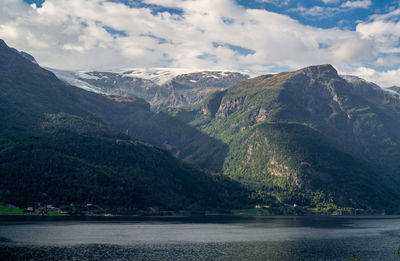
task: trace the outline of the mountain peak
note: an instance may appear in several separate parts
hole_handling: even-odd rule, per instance
[[[322,65],[315,65],[304,68],[297,71],[298,72],[304,73],[311,76],[315,76],[324,77],[324,76],[331,77],[336,77],[338,76],[338,72],[337,71],[332,65],[328,64],[324,64]]]
[[[28,53],[22,51],[18,52],[25,58],[31,62],[35,64],[38,64],[34,57]]]
[[[3,39],[0,39],[0,48],[6,48],[4,47],[9,48]]]

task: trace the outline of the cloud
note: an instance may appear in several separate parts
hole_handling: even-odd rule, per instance
[[[375,66],[378,67],[389,67],[393,68],[395,67],[399,67],[400,63],[400,58],[399,54],[388,54],[390,55],[386,55],[378,57],[374,63]]]
[[[268,3],[273,4],[279,7],[288,6],[290,4],[291,0],[255,0],[258,2],[264,3]]]
[[[355,9],[362,8],[368,8],[372,4],[371,0],[361,0],[357,1],[347,1],[343,3],[339,6],[334,7],[328,6],[315,6],[306,8],[300,5],[296,8],[292,8],[287,11],[294,12],[298,13],[303,16],[307,17],[317,17],[321,19],[330,18],[342,13],[348,12]],[[326,4],[335,4],[340,3],[340,1],[334,0],[321,0]]]
[[[341,4],[341,7],[346,8],[367,8],[372,5],[372,4],[371,0],[358,0],[356,1],[348,1]]]
[[[390,67],[394,68],[400,66],[400,61],[399,57],[400,53],[400,9],[397,9],[387,14],[379,15],[375,15],[371,16],[369,21],[364,22],[357,24],[356,31],[361,35],[363,39],[367,39],[374,42],[375,53],[376,52],[380,54],[377,58],[376,63],[377,66],[383,66]]]
[[[400,69],[395,69],[381,72],[367,67],[360,67],[355,70],[347,72],[347,73],[352,75],[356,75],[368,81],[374,82],[375,83],[383,87],[386,87],[399,86],[400,73]]]
[[[339,43],[336,42],[333,44],[331,49],[333,53],[332,58],[333,63],[339,64],[346,62],[350,62],[362,59],[366,57],[370,57],[373,52],[374,48],[374,42],[366,40],[361,42],[357,39],[345,39],[343,42]]]
[[[335,4],[340,3],[341,0],[322,0],[322,2],[324,2],[326,4]]]
[[[300,6],[296,8],[292,8],[287,11],[292,12],[294,12],[306,17],[318,17],[323,19],[328,18],[335,16],[339,13],[344,11],[346,10],[336,7],[316,6],[310,7],[312,8],[308,8],[301,6]]]
[[[71,1],[57,0],[46,0],[40,8],[26,4],[21,0],[4,0],[0,7],[0,35],[9,45],[30,53],[35,56],[40,64],[44,66],[63,69],[105,69],[127,67],[178,67],[202,69],[219,69],[251,71],[255,73],[275,72],[283,68],[291,68],[295,69],[313,64],[333,63],[337,68],[353,69],[361,67],[366,61],[378,63],[382,53],[395,52],[396,48],[393,41],[400,30],[393,32],[397,27],[396,22],[392,21],[395,13],[389,15],[393,18],[373,17],[368,21],[360,24],[355,31],[334,28],[324,29],[304,25],[288,16],[259,9],[246,9],[232,0],[143,0],[140,5],[130,5],[102,0],[75,0]],[[379,22],[389,23],[383,27],[373,24]],[[387,43],[381,41],[388,37]],[[315,9],[317,13],[323,11]],[[392,63],[397,60],[392,58]]]

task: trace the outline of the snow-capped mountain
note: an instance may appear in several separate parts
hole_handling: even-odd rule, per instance
[[[400,87],[392,86],[394,87],[385,88],[381,87],[378,85],[372,82],[367,81],[359,77],[351,75],[340,75],[340,77],[347,81],[349,83],[355,85],[353,86],[365,87],[365,85],[370,87],[376,90],[384,91],[384,92],[388,93],[392,96],[396,98],[399,98],[400,96]]]
[[[134,96],[142,98],[150,103],[153,110],[158,111],[169,106],[178,107],[192,105],[200,102],[208,96],[216,91],[225,89],[241,81],[248,79],[248,75],[236,72],[220,71],[195,71],[188,69],[169,69],[164,68],[142,69],[140,68],[109,71],[66,71],[50,69],[56,76],[72,85],[94,92],[111,95],[126,96]]]
[[[393,87],[389,87],[388,89],[394,92],[395,92],[400,95],[400,87],[398,86],[391,86]]]

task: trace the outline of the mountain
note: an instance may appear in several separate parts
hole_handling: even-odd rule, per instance
[[[215,157],[204,155],[200,158],[192,157],[192,162],[205,167],[211,157],[210,166],[220,166],[223,173],[255,189],[263,202],[311,206],[322,209],[345,207],[368,209],[398,209],[400,176],[400,146],[400,100],[377,86],[366,82],[339,76],[331,65],[310,66],[294,72],[261,76],[241,82],[230,88],[212,95],[199,105],[184,108],[168,109],[168,113],[175,118],[196,128],[203,133],[221,141],[226,147],[223,157]],[[206,154],[208,149],[201,148]]]
[[[119,107],[111,107],[86,98],[79,102],[88,111],[102,119],[106,123],[131,136],[168,150],[178,158],[205,169],[223,173],[258,192],[252,195],[260,204],[285,205],[299,205],[316,208],[320,212],[330,213],[338,209],[354,208],[393,211],[397,208],[399,178],[397,161],[399,154],[397,129],[399,125],[399,99],[376,85],[355,77],[339,76],[331,65],[309,67],[295,72],[261,76],[241,82],[232,87],[212,94],[199,104],[183,108],[168,108],[155,114],[144,106],[139,107],[127,97],[113,96],[114,100],[119,100]]]
[[[235,72],[217,71],[209,71],[195,72],[185,69],[165,69],[161,68],[149,69],[139,69],[135,68],[118,72],[101,72],[97,71],[85,72],[78,72],[49,69],[56,74],[56,76],[72,85],[91,91],[104,94],[128,97],[134,96],[144,99],[151,104],[152,110],[157,111],[167,107],[179,107],[197,104],[216,91],[220,91],[229,87],[241,81],[248,79],[248,75]]]
[[[261,203],[277,205],[300,205],[317,208],[319,212],[331,212],[338,209],[353,208],[393,211],[397,208],[399,178],[398,169],[398,125],[399,99],[376,85],[354,77],[339,76],[331,65],[309,67],[295,72],[261,76],[241,82],[232,87],[213,94],[200,104],[183,108],[169,108],[155,114],[146,106],[139,107],[127,97],[113,97],[120,105],[112,107],[87,98],[79,102],[87,110],[122,132],[168,150],[182,160],[209,170],[223,173],[257,192],[252,196]]]
[[[165,151],[130,137],[104,122],[93,108],[103,111],[130,113],[134,115],[144,112],[151,113],[149,104],[138,98],[111,97],[90,92],[68,85],[61,81],[52,73],[40,67],[28,56],[8,47],[4,41],[0,41],[0,122],[0,202],[23,206],[38,204],[68,205],[72,203],[76,205],[95,204],[113,211],[120,211],[153,207],[169,210],[190,209],[233,208],[247,203],[246,192],[241,185],[223,176],[203,171],[183,163]]]
[[[391,86],[393,87],[389,87],[388,89],[397,93],[400,95],[400,87],[396,86]]]
[[[371,88],[380,91],[385,91],[386,93],[386,95],[390,95],[396,98],[400,98],[400,92],[399,94],[400,88],[395,86],[394,86],[387,88],[383,88],[372,82],[369,82],[363,79],[356,76],[346,75],[340,75],[340,77],[344,79],[348,82],[353,85],[364,86],[368,85],[370,89]]]
[[[314,209],[317,213],[351,212],[356,209],[375,213],[380,212],[395,213],[399,211],[400,157],[400,133],[400,99],[391,91],[383,90],[376,85],[355,77],[338,75],[336,70],[330,65],[311,66],[297,71],[257,77],[239,82],[231,87],[215,92],[196,105],[178,108],[168,108],[155,113],[144,99],[119,94],[106,96],[98,86],[98,92],[89,92],[66,84],[2,42],[0,50],[0,87],[2,91],[0,98],[0,118],[3,123],[0,129],[0,199],[17,205],[26,202],[51,202],[57,204],[73,202],[101,204],[110,208],[145,208],[151,206],[160,206],[165,209],[200,208],[232,208],[246,205],[249,190],[253,202],[270,206],[274,209],[281,208]],[[172,78],[183,85],[195,78],[180,75]],[[149,76],[139,81],[148,84],[147,92],[151,90],[155,80]],[[219,175],[200,170],[177,159],[211,171],[224,173]],[[96,80],[112,76],[102,73],[90,75]],[[157,146],[170,151],[176,158],[165,151],[152,146]]]

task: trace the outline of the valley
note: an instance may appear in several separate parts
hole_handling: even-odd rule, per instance
[[[134,213],[152,208],[163,210],[210,210],[251,209],[255,206],[263,206],[265,214],[398,213],[400,175],[399,154],[400,100],[396,94],[359,78],[339,75],[331,65],[317,65],[290,72],[264,75],[252,78],[238,73],[204,71],[176,74],[160,70],[152,77],[139,71],[69,73],[79,88],[66,84],[65,71],[63,82],[56,75],[38,66],[32,57],[24,55],[2,43],[0,53],[1,95],[1,127],[0,202],[26,207],[34,204],[79,205],[95,204],[116,213]],[[176,93],[184,97],[178,103]],[[163,99],[159,94],[165,91]]]

